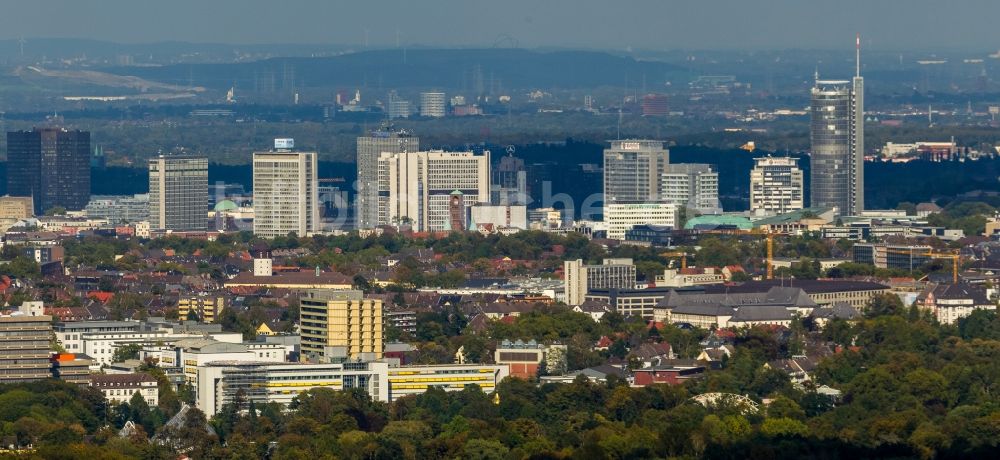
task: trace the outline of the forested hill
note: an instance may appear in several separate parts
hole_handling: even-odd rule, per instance
[[[580,88],[625,84],[630,75],[636,82],[644,75],[653,80],[661,80],[671,73],[684,71],[680,67],[662,62],[642,61],[602,52],[580,51],[559,51],[545,52],[522,49],[495,48],[491,49],[401,49],[368,51],[331,57],[305,58],[277,58],[245,63],[223,64],[184,64],[155,67],[118,67],[104,70],[121,75],[131,75],[161,82],[184,85],[192,84],[218,89],[231,87],[248,88],[260,87],[262,77],[269,83],[273,76],[279,85],[293,84],[298,87],[352,87],[365,83],[382,87],[424,87],[482,89],[490,89],[491,81],[495,90],[515,88]]]

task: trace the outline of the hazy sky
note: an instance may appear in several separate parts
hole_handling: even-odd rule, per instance
[[[68,0],[7,0],[0,3],[0,38],[33,37],[78,37],[130,43],[172,40],[198,42],[249,43],[318,43],[362,45],[366,33],[371,47],[395,46],[398,35],[403,45],[462,46],[490,46],[507,34],[523,47],[556,46],[614,49],[739,48],[828,48],[852,46],[854,32],[862,32],[866,46],[882,49],[973,48],[979,50],[1000,49],[1000,0],[463,0]]]

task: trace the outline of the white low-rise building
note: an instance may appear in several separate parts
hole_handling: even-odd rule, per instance
[[[316,388],[327,388],[335,390],[362,388],[376,401],[389,402],[406,395],[423,393],[430,388],[440,388],[446,391],[459,391],[472,384],[478,385],[485,393],[492,393],[498,383],[509,375],[509,367],[505,365],[443,365],[395,367],[384,361],[311,364],[301,363],[272,363],[217,361],[199,365],[197,369],[197,407],[210,417],[218,413],[225,404],[232,403],[238,396],[259,404],[274,402],[287,406],[301,393]]]
[[[158,381],[149,374],[141,373],[130,373],[128,374],[93,374],[90,378],[90,385],[103,393],[106,401],[115,404],[128,403],[136,393],[143,398],[150,407],[158,406]]]
[[[671,203],[641,203],[609,202],[604,205],[604,219],[608,226],[608,239],[625,240],[625,232],[638,225],[657,225],[675,227],[677,209],[678,205]]]

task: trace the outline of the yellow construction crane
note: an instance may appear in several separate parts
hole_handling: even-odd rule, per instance
[[[953,253],[949,252],[935,252],[931,250],[920,252],[886,248],[884,252],[888,253],[908,255],[912,257],[917,256],[927,257],[931,259],[951,259],[952,263],[952,274],[953,284],[958,284],[959,276],[959,269],[960,255],[957,251]],[[873,254],[874,259],[875,254]]]
[[[774,236],[784,234],[782,233],[756,228],[748,231],[749,234],[758,235],[764,235],[766,239],[766,279],[771,281],[774,277]]]
[[[767,242],[767,271],[766,273],[768,281],[773,279],[774,258],[773,249],[773,239],[774,233],[769,232],[766,234]]]

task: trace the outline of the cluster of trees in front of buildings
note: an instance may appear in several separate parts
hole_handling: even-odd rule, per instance
[[[164,416],[177,411],[177,398],[166,408],[148,408],[138,401],[116,407],[106,405],[98,392],[58,382],[0,387],[0,437],[14,445],[33,446],[25,458],[174,458],[180,451],[194,458],[358,459],[437,458],[644,458],[689,457],[720,458],[885,456],[935,458],[988,456],[1000,443],[1000,412],[995,397],[1000,380],[1000,320],[994,312],[978,311],[953,326],[939,325],[926,315],[884,297],[856,324],[834,321],[814,334],[845,349],[821,362],[812,382],[796,386],[785,373],[764,364],[789,353],[770,331],[759,329],[738,331],[733,354],[704,377],[675,386],[630,387],[626,381],[610,377],[607,382],[591,382],[582,377],[569,384],[543,384],[517,379],[503,381],[492,396],[473,386],[451,393],[436,389],[387,404],[372,401],[363,391],[314,390],[301,394],[289,409],[239,400],[210,421],[194,408],[180,424],[163,425]],[[512,334],[563,335],[543,328],[558,328],[558,321],[537,317],[514,321]],[[843,391],[837,400],[816,392],[816,385],[828,385]],[[731,394],[704,405],[693,396],[711,393]],[[141,428],[120,437],[119,430],[129,419]]]

